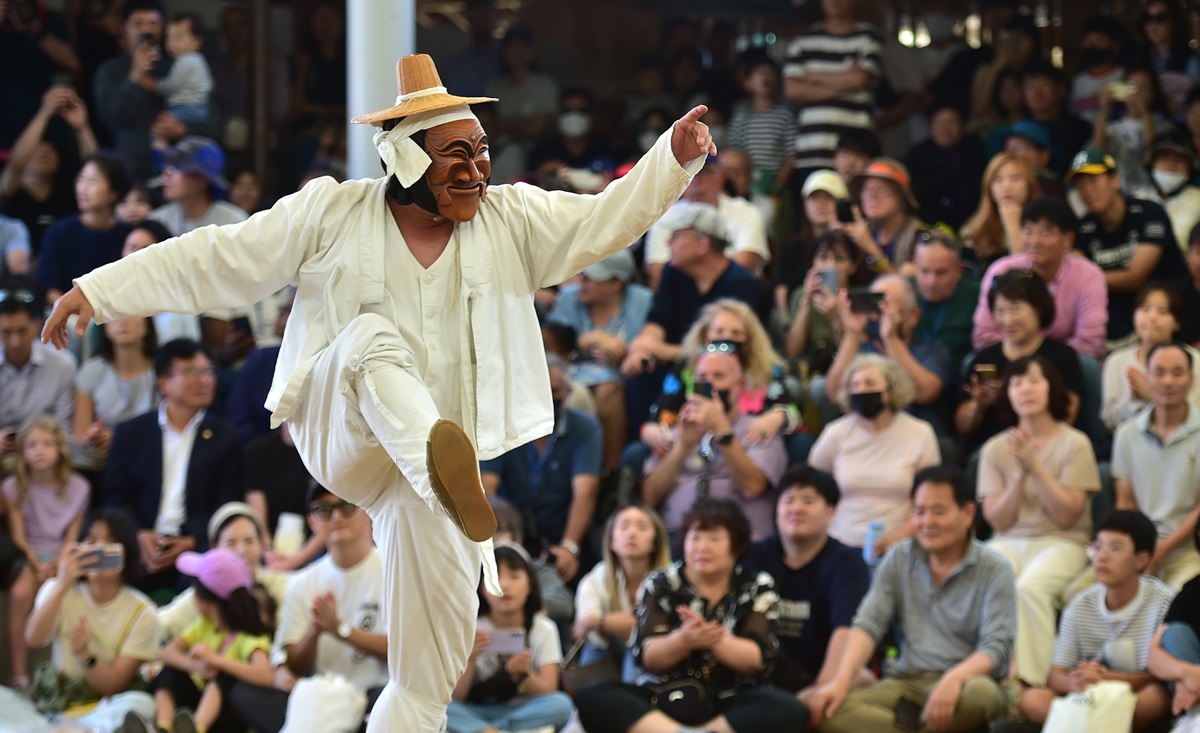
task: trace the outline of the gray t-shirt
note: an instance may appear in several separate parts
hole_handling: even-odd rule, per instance
[[[1190,406],[1186,420],[1170,437],[1165,444],[1151,429],[1152,408],[1148,408],[1136,417],[1120,425],[1115,433],[1112,455],[1112,474],[1114,478],[1129,480],[1138,509],[1154,521],[1160,540],[1175,531],[1197,504],[1197,488],[1200,484],[1200,465],[1196,459],[1200,452],[1200,408]],[[1191,549],[1190,540],[1181,550]]]
[[[1151,642],[1170,606],[1175,593],[1158,579],[1142,576],[1136,597],[1122,608],[1110,610],[1105,607],[1106,586],[1098,583],[1076,597],[1064,611],[1053,651],[1052,666],[1073,670],[1081,661],[1093,659],[1102,661],[1108,668],[1121,672],[1135,674],[1145,671]]]
[[[130,381],[123,380],[111,363],[102,357],[97,356],[86,361],[76,374],[75,385],[81,391],[89,395],[93,401],[96,418],[101,419],[110,427],[149,411],[157,406],[158,398],[153,367],[149,368],[142,374]]]
[[[186,219],[179,204],[175,203],[169,203],[152,211],[148,216],[149,219],[160,222],[174,237],[208,225],[222,225],[239,223],[246,220],[248,216],[242,209],[225,201],[214,201],[206,213],[197,219]]]

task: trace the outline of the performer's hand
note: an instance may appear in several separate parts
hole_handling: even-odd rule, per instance
[[[79,286],[75,286],[55,302],[51,315],[47,318],[42,331],[42,343],[53,343],[56,348],[61,349],[66,348],[68,342],[67,327],[67,320],[72,315],[78,315],[75,327],[75,333],[78,337],[82,337],[94,315],[94,310]]]
[[[671,140],[672,151],[680,165],[684,165],[693,160],[705,154],[716,155],[717,149],[706,124],[699,122],[700,118],[708,112],[708,107],[704,105],[697,105],[674,124]]]

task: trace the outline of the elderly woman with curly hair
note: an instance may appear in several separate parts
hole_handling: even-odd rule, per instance
[[[875,555],[880,556],[893,544],[912,536],[910,493],[914,477],[921,469],[941,463],[939,445],[932,426],[904,411],[913,401],[915,390],[912,382],[896,362],[876,354],[864,354],[855,359],[847,371],[839,390],[839,402],[848,413],[826,425],[807,459],[810,466],[833,474],[843,494],[829,531],[830,536],[847,545],[860,547],[864,545],[869,523],[882,522],[883,532],[873,545]]]

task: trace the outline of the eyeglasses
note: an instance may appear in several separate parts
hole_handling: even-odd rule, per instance
[[[1164,13],[1152,13],[1145,16],[1145,23],[1150,23],[1165,24],[1171,22],[1171,15]]]
[[[35,294],[31,291],[27,289],[0,289],[0,302],[10,301],[14,301],[27,304],[31,304],[35,302],[36,298]]]
[[[358,509],[357,505],[344,501],[339,502],[330,502],[313,504],[309,507],[308,513],[321,520],[327,520],[331,518],[336,510],[344,519],[353,516]]]
[[[216,374],[215,369],[211,368],[205,368],[192,367],[188,368],[175,370],[175,375],[181,375],[190,379],[205,378],[213,378]]]
[[[1098,541],[1094,541],[1085,547],[1085,551],[1089,558],[1093,558],[1102,552],[1106,552],[1110,554],[1114,554],[1122,552],[1128,549],[1128,545],[1120,543],[1114,543],[1106,544]]]

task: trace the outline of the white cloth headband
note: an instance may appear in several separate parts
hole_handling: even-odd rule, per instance
[[[421,178],[432,162],[424,150],[410,138],[414,133],[451,122],[476,118],[466,103],[414,114],[401,118],[393,129],[386,131],[381,129],[374,134],[373,141],[384,163],[388,177],[395,175],[400,184],[406,188],[410,187]],[[410,99],[414,95],[404,95]]]

